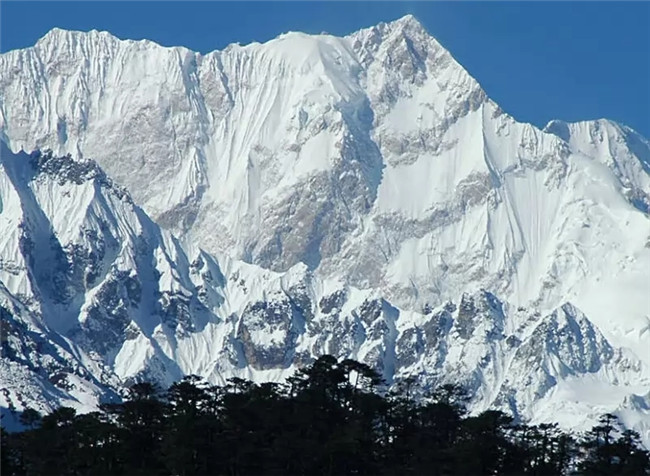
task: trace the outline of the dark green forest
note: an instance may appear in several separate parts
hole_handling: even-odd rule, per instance
[[[408,381],[389,393],[376,372],[360,362],[323,356],[310,366],[298,371],[283,384],[257,384],[233,377],[225,386],[212,386],[191,375],[164,391],[149,383],[135,383],[122,403],[105,404],[95,413],[79,414],[64,406],[45,416],[27,409],[20,417],[27,430],[17,433],[2,432],[1,475],[349,475],[544,475],[567,474],[596,475],[650,475],[649,453],[641,447],[638,433],[622,429],[615,416],[606,413],[590,431],[580,434],[566,434],[554,424],[530,425],[519,423],[500,411],[487,411],[477,415],[468,415],[465,396],[461,388],[446,385],[414,399],[414,383]]]

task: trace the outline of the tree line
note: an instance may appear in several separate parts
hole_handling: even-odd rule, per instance
[[[568,435],[555,424],[529,425],[515,422],[503,412],[491,410],[475,415],[468,414],[465,393],[456,386],[444,385],[424,396],[413,397],[412,381],[387,392],[378,374],[366,364],[325,355],[283,382],[258,384],[234,377],[223,386],[210,385],[195,376],[188,376],[165,391],[148,382],[134,384],[123,402],[100,405],[99,411],[78,415],[73,408],[62,407],[43,417],[33,410],[24,411],[20,419],[27,429],[18,433],[1,432],[1,474],[6,475],[323,475],[637,475],[650,474],[650,459],[636,432],[622,429],[614,415],[606,414],[589,432]]]

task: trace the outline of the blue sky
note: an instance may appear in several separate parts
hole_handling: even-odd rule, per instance
[[[107,30],[120,38],[137,39],[147,38],[167,46],[181,45],[205,53],[234,42],[266,41],[286,31],[297,30],[314,33],[327,32],[340,35],[412,12],[423,24],[481,84],[490,96],[515,118],[542,126],[553,117],[570,121],[605,117],[623,122],[650,138],[650,2],[420,2],[206,2],[4,2],[0,4],[0,51],[31,46],[52,27],[82,30]]]

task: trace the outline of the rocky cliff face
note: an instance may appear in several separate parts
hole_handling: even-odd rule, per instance
[[[647,424],[647,366],[650,362],[648,271],[650,264],[650,145],[627,127],[603,120],[571,124],[553,120],[543,131],[507,116],[412,16],[340,37],[289,33],[265,44],[237,45],[205,55],[146,42],[121,41],[107,33],[53,30],[33,47],[0,55],[0,124],[2,139],[0,267],[3,325],[3,363],[23,376],[4,385],[5,406],[77,400],[80,406],[111,397],[132,379],[153,378],[164,384],[192,372],[218,382],[232,375],[276,380],[323,352],[357,358],[376,365],[389,383],[416,374],[426,386],[445,380],[464,382],[473,393],[475,408],[499,405],[527,418],[558,418],[574,425],[576,412],[587,414],[618,408],[631,424]],[[41,147],[54,153],[13,154]],[[599,391],[583,395],[578,386],[588,384]],[[61,388],[57,372],[69,376]]]

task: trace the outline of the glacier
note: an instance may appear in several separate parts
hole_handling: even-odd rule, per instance
[[[4,316],[1,407],[16,411],[31,405],[44,410],[62,402],[86,409],[103,399],[117,398],[126,384],[145,377],[166,385],[190,372],[219,383],[231,376],[277,381],[323,352],[363,360],[380,369],[389,384],[416,375],[424,387],[447,381],[462,382],[470,389],[475,410],[497,406],[523,418],[586,428],[600,412],[612,411],[650,440],[650,143],[630,128],[604,119],[574,123],[553,120],[543,129],[516,121],[487,96],[483,89],[411,15],[341,37],[290,32],[264,44],[236,45],[204,55],[180,47],[166,48],[149,41],[123,41],[105,32],[77,32],[54,29],[31,48],[0,54],[0,139],[3,144],[0,178],[0,308]]]

